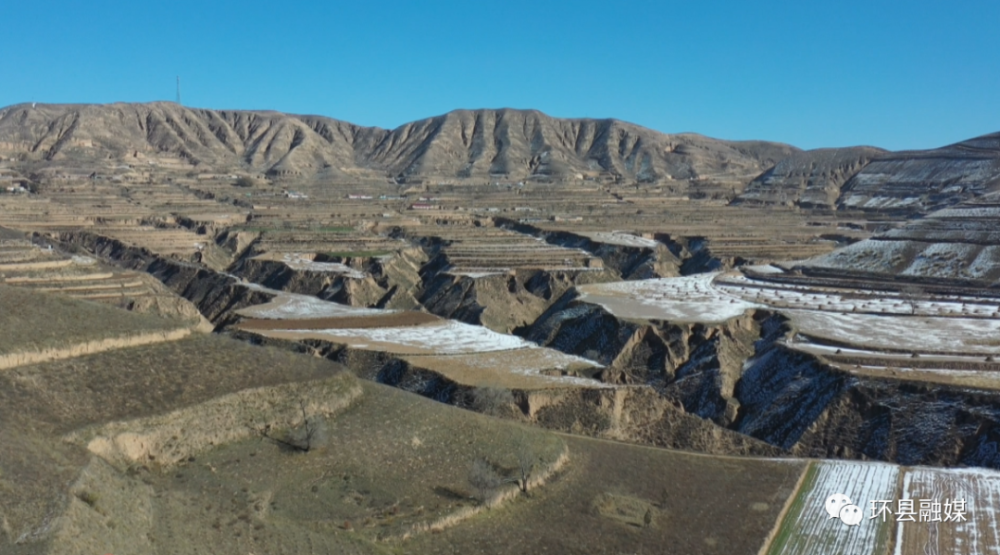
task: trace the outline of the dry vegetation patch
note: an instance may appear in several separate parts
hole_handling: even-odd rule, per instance
[[[0,341],[0,355],[22,352],[42,351],[74,344],[111,338],[120,338],[147,333],[172,331],[184,325],[177,321],[149,315],[132,313],[109,306],[0,285],[0,327],[3,331]]]
[[[297,319],[244,319],[237,325],[237,329],[252,331],[261,330],[303,330],[384,328],[388,327],[413,326],[441,321],[440,317],[431,314],[420,312],[408,311],[404,312],[364,316],[355,316]]]
[[[802,462],[709,457],[590,439],[564,436],[573,459],[567,469],[535,496],[476,516],[463,526],[447,530],[441,536],[422,536],[410,541],[414,551],[422,553],[608,553],[687,553],[756,554],[803,468]]]
[[[197,335],[178,341],[110,351],[76,358],[14,368],[0,374],[0,414],[17,422],[31,421],[34,426],[47,425],[63,433],[92,424],[155,415],[198,404],[228,393],[244,389],[328,377],[341,371],[341,367],[326,360],[300,356],[283,350],[257,347],[217,336]]]
[[[513,466],[515,443],[528,441],[542,465],[552,465],[564,451],[564,440],[551,434],[476,415],[375,384],[363,384],[364,396],[342,412],[325,420],[330,443],[306,453],[291,451],[277,443],[260,438],[219,445],[168,470],[137,469],[138,476],[154,487],[155,536],[172,541],[181,550],[210,545],[213,553],[267,553],[320,552],[342,545],[349,552],[409,551],[409,542],[399,539],[428,531],[432,525],[460,524],[462,515],[479,506],[466,480],[469,468],[476,457],[489,457],[502,466]]]

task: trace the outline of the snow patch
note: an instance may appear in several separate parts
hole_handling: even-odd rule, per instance
[[[248,288],[277,295],[267,303],[244,308],[236,311],[238,315],[251,318],[280,320],[287,319],[309,319],[339,317],[365,316],[396,313],[392,310],[373,309],[354,307],[320,299],[305,295],[288,293],[274,290],[254,284],[244,283]]]
[[[538,346],[518,337],[494,332],[486,328],[454,321],[445,321],[416,326],[385,328],[331,329],[321,330],[275,330],[277,331],[367,341],[373,343],[389,344],[439,354],[455,354],[500,351],[526,348]]]
[[[290,268],[295,270],[319,272],[340,274],[353,279],[364,279],[366,275],[341,263],[316,262],[308,255],[297,253],[287,253],[282,256],[282,261]]]
[[[596,242],[630,247],[651,248],[656,248],[659,244],[657,241],[636,236],[632,234],[620,231],[613,231],[609,232],[585,232],[580,234]]]
[[[659,319],[673,321],[719,322],[739,316],[749,309],[763,307],[763,305],[740,299],[714,286],[713,281],[719,273],[709,273],[690,276],[586,285],[579,288],[581,300],[600,305],[613,314],[627,318]]]

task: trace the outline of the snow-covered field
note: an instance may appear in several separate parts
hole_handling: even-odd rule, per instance
[[[600,368],[598,364],[584,358],[565,354],[553,349],[535,347],[522,349],[442,356],[431,355],[411,356],[406,359],[413,365],[435,371],[459,383],[476,386],[485,385],[500,387],[523,389],[550,388],[554,386],[580,386],[592,388],[610,388],[615,387],[587,378],[557,375],[559,371],[576,371]]]
[[[516,336],[498,333],[481,326],[477,326],[449,320],[413,326],[373,328],[306,330],[276,330],[264,332],[266,335],[291,339],[308,337],[323,339],[338,343],[343,343],[368,349],[403,354],[453,354],[487,352],[538,347]]]
[[[283,253],[281,254],[265,254],[257,256],[256,259],[269,260],[274,260],[282,262],[293,270],[332,273],[340,274],[353,279],[365,279],[365,274],[343,264],[339,263],[317,262],[313,261],[313,254],[293,253]]]
[[[792,284],[777,285],[732,274],[723,276],[716,273],[681,277],[585,285],[579,288],[582,301],[600,305],[617,316],[627,318],[710,323],[720,322],[740,315],[749,309],[760,308],[776,310],[788,316],[802,333],[854,345],[863,350],[898,350],[976,355],[1000,355],[1000,304],[996,299],[947,297],[919,298],[894,293],[809,287]]]
[[[775,555],[830,554],[838,553],[864,555],[884,554],[888,547],[892,522],[883,522],[879,519],[869,519],[870,500],[895,500],[899,468],[893,464],[844,461],[822,461],[814,463],[812,479],[807,479],[781,525],[781,529],[769,553]],[[837,493],[846,495],[852,503],[864,511],[864,517],[858,526],[847,526],[838,519],[830,517],[825,508],[826,498]]]
[[[282,320],[283,319],[302,319],[359,316],[367,316],[381,314],[390,314],[396,312],[392,310],[371,309],[354,307],[320,299],[311,296],[284,292],[266,288],[253,284],[243,284],[253,289],[275,294],[276,295],[271,301],[264,304],[248,307],[235,311],[238,315],[251,318]]]
[[[450,270],[446,273],[458,277],[467,277],[475,279],[498,275],[504,275],[509,273],[511,269],[501,268],[497,268],[493,269],[485,269],[477,272],[475,269],[469,270]]]
[[[1000,553],[1000,472],[981,469],[950,469],[914,468],[904,473],[902,498],[914,500],[915,509],[919,510],[920,500],[924,499],[941,503],[940,521],[934,520],[921,522],[919,512],[914,518],[915,522],[900,522],[896,530],[895,555],[979,554]],[[965,501],[965,522],[955,519],[954,500]],[[951,502],[951,521],[945,521],[944,501]]]
[[[972,316],[986,317],[1000,316],[1000,304],[997,300],[975,297],[935,296],[931,298],[910,298],[904,295],[882,291],[851,290],[809,287],[795,284],[783,284],[776,286],[752,280],[740,275],[728,275],[715,280],[714,285],[726,293],[754,303],[762,303],[776,308],[805,309],[859,313],[874,313],[880,315]]]
[[[579,234],[587,237],[596,242],[630,247],[655,248],[660,244],[656,241],[619,231],[604,232],[600,231],[598,232],[582,232]]]
[[[811,335],[841,341],[872,350],[889,349],[923,352],[934,351],[939,352],[996,354],[1000,349],[996,342],[1000,334],[1000,320],[963,318],[931,318],[844,313],[810,310],[788,310],[787,314],[802,332]]]
[[[655,319],[684,322],[720,322],[740,315],[748,309],[765,306],[740,299],[715,286],[712,280],[719,274],[711,273],[684,277],[656,279],[585,285],[578,288],[583,301],[598,304],[617,316],[628,318]]]
[[[314,338],[345,344],[357,349],[380,351],[402,355],[412,355],[424,360],[415,364],[441,373],[461,383],[499,385],[509,387],[604,386],[593,380],[570,376],[548,375],[547,372],[600,367],[596,363],[580,357],[569,355],[528,342],[516,336],[494,332],[484,327],[446,320],[419,325],[383,327],[306,330],[262,330],[255,332],[268,337],[296,340]],[[275,290],[254,283],[242,282],[245,287],[274,295],[270,302],[241,309],[235,313],[248,318],[275,320],[291,320],[374,316],[400,313],[398,311],[353,307],[308,296]]]

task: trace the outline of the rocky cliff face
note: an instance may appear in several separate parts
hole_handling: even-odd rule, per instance
[[[598,306],[579,301],[572,291],[555,303],[525,334],[527,338],[568,353],[594,358],[607,366],[600,377],[609,383],[645,385],[683,408],[684,412],[801,456],[857,458],[893,461],[905,464],[948,465],[966,464],[1000,469],[1000,392],[911,382],[890,378],[857,377],[828,365],[822,359],[788,348],[782,340],[792,332],[783,316],[766,311],[751,312],[718,325],[687,324],[621,320]]]
[[[671,400],[646,387],[624,387],[620,388],[562,388],[512,391],[513,407],[494,407],[491,415],[535,424],[550,429],[608,439],[725,455],[776,456],[787,454],[784,450],[743,434],[717,426],[711,422],[688,413]],[[271,345],[330,359],[344,365],[360,377],[395,387],[445,403],[476,410],[476,388],[459,384],[414,362],[401,359],[389,354],[352,348],[327,341],[307,340],[296,342],[266,338],[242,331],[229,332],[236,338],[258,344]]]
[[[783,315],[767,311],[751,311],[722,323],[710,325],[619,319],[596,305],[580,301],[572,288],[552,302],[535,323],[520,330],[525,337],[548,347],[597,360],[605,366],[598,377],[618,388],[516,392],[521,418],[555,429],[616,439],[719,453],[779,454],[885,460],[911,465],[976,465],[1000,469],[1000,392],[883,378],[857,376],[828,365],[822,359],[787,347],[783,340],[793,332]],[[268,301],[270,295],[241,284],[237,279],[187,262],[159,258],[146,251],[89,233],[64,233],[63,242],[82,247],[122,266],[148,272],[195,305],[219,329],[227,329],[232,310]],[[325,342],[289,343],[289,347],[343,362],[363,376],[461,406],[469,391],[429,370],[388,355],[355,350]],[[307,275],[299,285],[311,284]]]
[[[193,109],[166,102],[142,104],[78,105],[15,105],[0,109],[0,153],[11,155],[32,171],[72,160],[74,172],[88,172],[103,164],[146,164],[220,172],[249,171],[275,178],[336,180],[347,177],[393,178],[408,181],[437,178],[572,180],[589,176],[633,181],[684,180],[701,177],[743,183],[798,150],[787,145],[759,141],[731,142],[691,134],[669,135],[612,119],[557,119],[533,110],[460,110],[407,124],[393,130],[360,126],[320,116],[300,116],[268,111],[237,111]]]
[[[280,261],[254,258],[242,258],[230,270],[233,275],[273,289],[309,295],[347,305],[379,308],[410,309],[419,306],[417,298],[424,289],[420,271],[428,263],[428,256],[419,248],[403,249],[390,259],[366,257],[361,258],[328,260],[325,256],[317,257],[317,262],[333,261],[355,271],[349,274],[294,268]]]
[[[508,333],[531,324],[554,302],[564,293],[577,285],[614,280],[616,276],[612,272],[583,270],[577,271],[517,270],[512,273],[497,274],[480,277],[459,276],[443,273],[435,275],[429,279],[419,299],[420,305],[436,315],[472,324],[482,325],[496,331]]]

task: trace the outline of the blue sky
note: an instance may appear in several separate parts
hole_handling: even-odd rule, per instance
[[[894,149],[933,147],[1000,130],[1000,3],[995,0],[937,1],[837,0],[817,1],[675,0],[617,2],[579,1],[273,2],[257,1],[9,1],[0,10],[5,30],[0,51],[0,106],[26,101],[94,103],[174,99],[175,76],[181,75],[184,105],[212,108],[265,109],[325,115],[357,123],[388,128],[458,108],[534,108],[558,117],[615,117],[666,132],[692,131],[719,138],[776,140],[807,148],[868,144]]]

